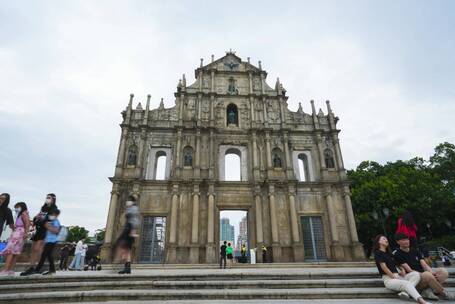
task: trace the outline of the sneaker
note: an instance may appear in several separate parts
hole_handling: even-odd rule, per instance
[[[409,294],[403,291],[403,292],[398,293],[398,297],[403,300],[406,300],[410,298]]]
[[[28,269],[23,272],[20,273],[20,276],[27,276],[35,272],[35,268],[33,267],[29,267]]]
[[[54,271],[46,271],[41,274],[45,276],[50,275],[54,275],[57,273]]]
[[[445,290],[441,295],[441,298],[445,300],[455,300],[455,294],[453,293],[451,293]]]
[[[421,293],[422,297],[426,299],[435,300],[439,300],[439,297],[434,294],[431,288],[428,288],[424,290]]]

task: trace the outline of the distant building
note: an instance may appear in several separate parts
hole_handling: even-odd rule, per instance
[[[234,230],[235,230],[233,225],[230,225],[230,222],[228,218],[222,218],[220,222],[220,242],[225,242],[223,241],[231,242],[232,246],[234,246],[235,237]]]
[[[237,238],[237,242],[236,251],[240,252],[240,250],[243,244],[245,244],[248,249],[248,232],[247,217],[243,217],[239,224],[239,234]]]

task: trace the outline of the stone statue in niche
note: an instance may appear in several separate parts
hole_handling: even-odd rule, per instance
[[[232,108],[228,110],[228,124],[237,124],[237,114],[234,109],[232,109]]]
[[[134,145],[133,145],[129,148],[128,152],[127,163],[128,166],[135,166],[137,162],[137,147]]]
[[[193,159],[192,155],[190,151],[186,151],[184,157],[184,166],[192,166],[192,163]]]
[[[282,161],[279,155],[278,154],[274,154],[273,158],[272,162],[273,160],[273,167],[276,168],[281,168],[282,166]]]
[[[235,79],[232,77],[229,78],[228,90],[228,94],[235,95],[237,95],[239,93],[237,87],[236,89]]]

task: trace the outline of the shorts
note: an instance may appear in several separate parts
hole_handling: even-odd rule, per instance
[[[227,254],[227,259],[233,259],[233,255],[231,254]]]
[[[34,235],[31,239],[33,241],[37,241],[44,240],[46,236],[46,230],[47,229],[39,227],[41,228],[37,228],[37,229]]]

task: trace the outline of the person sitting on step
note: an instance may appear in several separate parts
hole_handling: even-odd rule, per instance
[[[425,300],[415,288],[415,287],[420,281],[420,276],[418,272],[411,272],[407,274],[403,272],[399,273],[393,256],[390,252],[388,239],[383,235],[379,235],[374,239],[373,248],[376,265],[386,288],[390,290],[399,292],[398,296],[403,299],[409,299],[410,295],[414,300],[420,304],[431,304]]]
[[[402,233],[398,233],[394,236],[396,241],[399,246],[393,253],[396,262],[408,273],[415,271],[419,273],[421,278],[417,288],[418,290],[422,290],[422,295],[428,299],[439,300],[439,298],[446,300],[454,300],[455,296],[443,288],[442,284],[447,280],[449,275],[447,270],[443,268],[432,269],[426,262],[422,254],[416,249],[411,247],[409,237]]]

